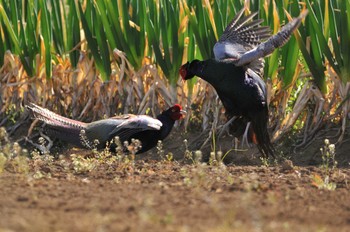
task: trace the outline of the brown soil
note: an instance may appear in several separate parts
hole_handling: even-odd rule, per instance
[[[84,158],[92,152],[73,149],[67,150],[65,156],[52,161],[41,159],[28,160],[29,169],[21,169],[19,164],[14,161],[9,161],[0,177],[0,231],[350,231],[350,194],[349,145],[344,145],[337,151],[337,157],[342,164],[330,173],[330,182],[336,185],[336,190],[329,190],[321,187],[325,174],[319,163],[319,149],[322,144],[321,140],[309,149],[310,155],[290,154],[292,161],[281,161],[268,167],[262,166],[260,160],[255,156],[247,154],[231,154],[230,164],[220,165],[193,164],[182,159],[184,153],[181,142],[175,141],[173,135],[163,144],[167,151],[173,152],[177,161],[160,160],[155,156],[156,151],[137,157],[136,162],[117,161],[110,157],[103,160],[94,158],[94,167],[89,171],[79,173],[75,171],[70,154],[74,153]]]

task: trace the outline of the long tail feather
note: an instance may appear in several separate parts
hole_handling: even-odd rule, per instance
[[[257,145],[259,150],[263,155],[266,159],[270,156],[275,157],[274,152],[275,150],[271,142],[267,127],[268,117],[268,116],[267,112],[263,112],[263,114],[257,114],[252,120],[252,127],[254,131],[258,144]]]
[[[25,107],[31,112],[33,118],[35,118],[47,124],[46,130],[48,134],[64,141],[74,144],[78,146],[82,146],[80,140],[80,131],[86,129],[87,124],[82,122],[70,119],[59,115],[47,109],[38,106],[32,103],[31,103]]]

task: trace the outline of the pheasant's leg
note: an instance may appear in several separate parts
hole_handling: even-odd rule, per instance
[[[223,125],[221,127],[219,130],[218,137],[219,139],[225,132],[230,135],[231,135],[229,131],[230,131],[230,127],[229,127],[232,122],[238,117],[234,116]]]
[[[245,130],[245,131],[242,137],[242,141],[241,144],[242,148],[243,148],[245,144],[250,148],[251,147],[249,143],[248,137],[249,129],[251,122],[248,122],[246,127]]]

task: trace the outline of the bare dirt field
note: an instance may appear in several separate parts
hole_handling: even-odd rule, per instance
[[[174,152],[175,162],[157,158],[154,150],[148,154],[138,156],[134,162],[125,159],[117,160],[114,156],[90,157],[90,152],[68,148],[60,157],[53,160],[40,156],[27,160],[14,159],[7,162],[0,176],[0,231],[350,231],[350,191],[349,144],[345,144],[337,150],[338,167],[329,171],[328,186],[325,182],[325,168],[321,167],[320,142],[306,151],[311,155],[291,154],[291,160],[281,161],[277,164],[263,165],[259,159],[254,156],[243,154],[242,158],[232,159],[229,164],[194,164],[189,160],[183,160],[183,152]],[[176,151],[176,147],[182,147],[171,137],[163,144],[167,151]]]

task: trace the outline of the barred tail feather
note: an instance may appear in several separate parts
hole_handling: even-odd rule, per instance
[[[80,140],[80,131],[86,129],[87,124],[82,122],[70,119],[59,115],[47,109],[38,106],[32,103],[31,103],[25,107],[31,112],[33,118],[37,119],[47,124],[46,130],[49,134],[57,138],[70,143],[74,144],[78,146],[82,146]]]

